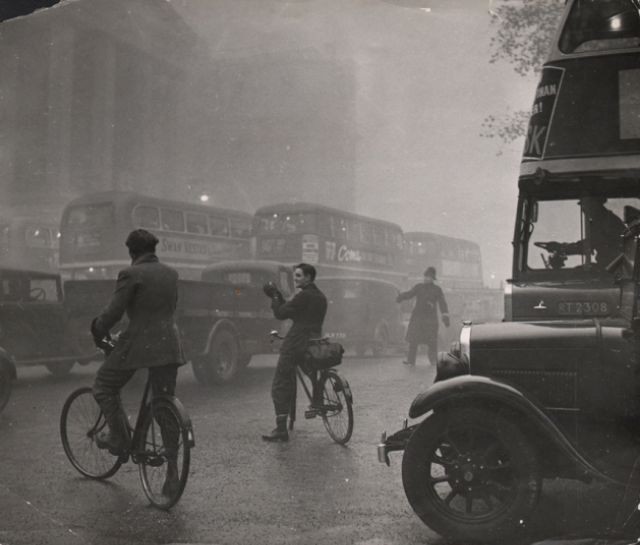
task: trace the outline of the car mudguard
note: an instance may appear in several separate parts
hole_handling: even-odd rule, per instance
[[[520,416],[523,429],[531,429],[540,437],[549,441],[552,446],[556,448],[559,455],[575,469],[577,478],[586,481],[596,478],[615,485],[623,485],[593,466],[573,445],[563,432],[543,410],[521,392],[512,386],[483,376],[463,375],[435,383],[426,391],[418,395],[412,403],[409,412],[410,418],[417,418],[431,411],[445,408],[452,405],[466,405],[477,403],[487,406],[507,408]]]
[[[208,335],[205,349],[203,353],[206,354],[210,351],[213,340],[215,336],[219,331],[224,330],[228,330],[235,336],[238,341],[239,348],[241,348],[240,335],[237,327],[235,323],[231,320],[224,318],[215,322],[211,328]]]

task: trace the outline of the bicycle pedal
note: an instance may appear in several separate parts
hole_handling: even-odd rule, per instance
[[[312,419],[319,415],[320,414],[320,410],[316,409],[308,409],[310,410],[306,410],[304,414],[306,420],[307,419]]]

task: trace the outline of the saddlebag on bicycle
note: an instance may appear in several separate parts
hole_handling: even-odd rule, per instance
[[[305,363],[312,369],[318,370],[330,368],[339,365],[342,361],[342,356],[344,352],[344,348],[340,343],[328,342],[320,342],[322,343],[311,344],[307,349],[305,356]]]

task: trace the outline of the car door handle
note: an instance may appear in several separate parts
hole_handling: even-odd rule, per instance
[[[541,301],[536,305],[533,308],[533,309],[538,310],[547,310],[547,306],[545,304],[543,300],[539,300]]]

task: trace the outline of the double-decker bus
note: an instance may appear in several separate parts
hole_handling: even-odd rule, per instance
[[[640,208],[640,9],[636,0],[569,0],[548,59],[543,68],[533,103],[519,178],[519,198],[514,236],[513,276],[505,295],[505,318],[514,320],[545,319],[574,316],[603,317],[615,314],[619,305],[619,290],[607,264],[609,253],[601,245],[603,220],[613,236],[608,245],[612,248],[620,244],[620,233],[612,233],[637,218]]]
[[[277,204],[261,207],[255,213],[253,223],[253,233],[255,237],[255,258],[273,260],[291,264],[306,262],[315,265],[321,275],[336,276],[353,276],[377,278],[388,280],[399,286],[404,285],[406,277],[403,264],[403,231],[397,224],[317,204],[298,202]]]
[[[483,284],[481,254],[479,245],[472,241],[426,232],[404,232],[404,249],[407,272],[411,281],[420,281],[427,266],[435,266],[438,275],[439,283],[450,288],[482,288]]]
[[[53,220],[23,216],[14,217],[0,217],[0,263],[4,266],[41,271],[58,272],[59,242],[60,235],[58,222]]]
[[[84,195],[68,203],[63,212],[60,229],[60,270],[65,276],[76,279],[89,278],[115,278],[118,271],[129,264],[130,260],[124,241],[131,230],[143,227],[158,236],[157,254],[162,261],[175,267],[184,279],[199,279],[201,271],[209,264],[226,259],[240,259],[249,258],[252,215],[245,212],[199,204],[162,199],[127,191],[108,191]]]

